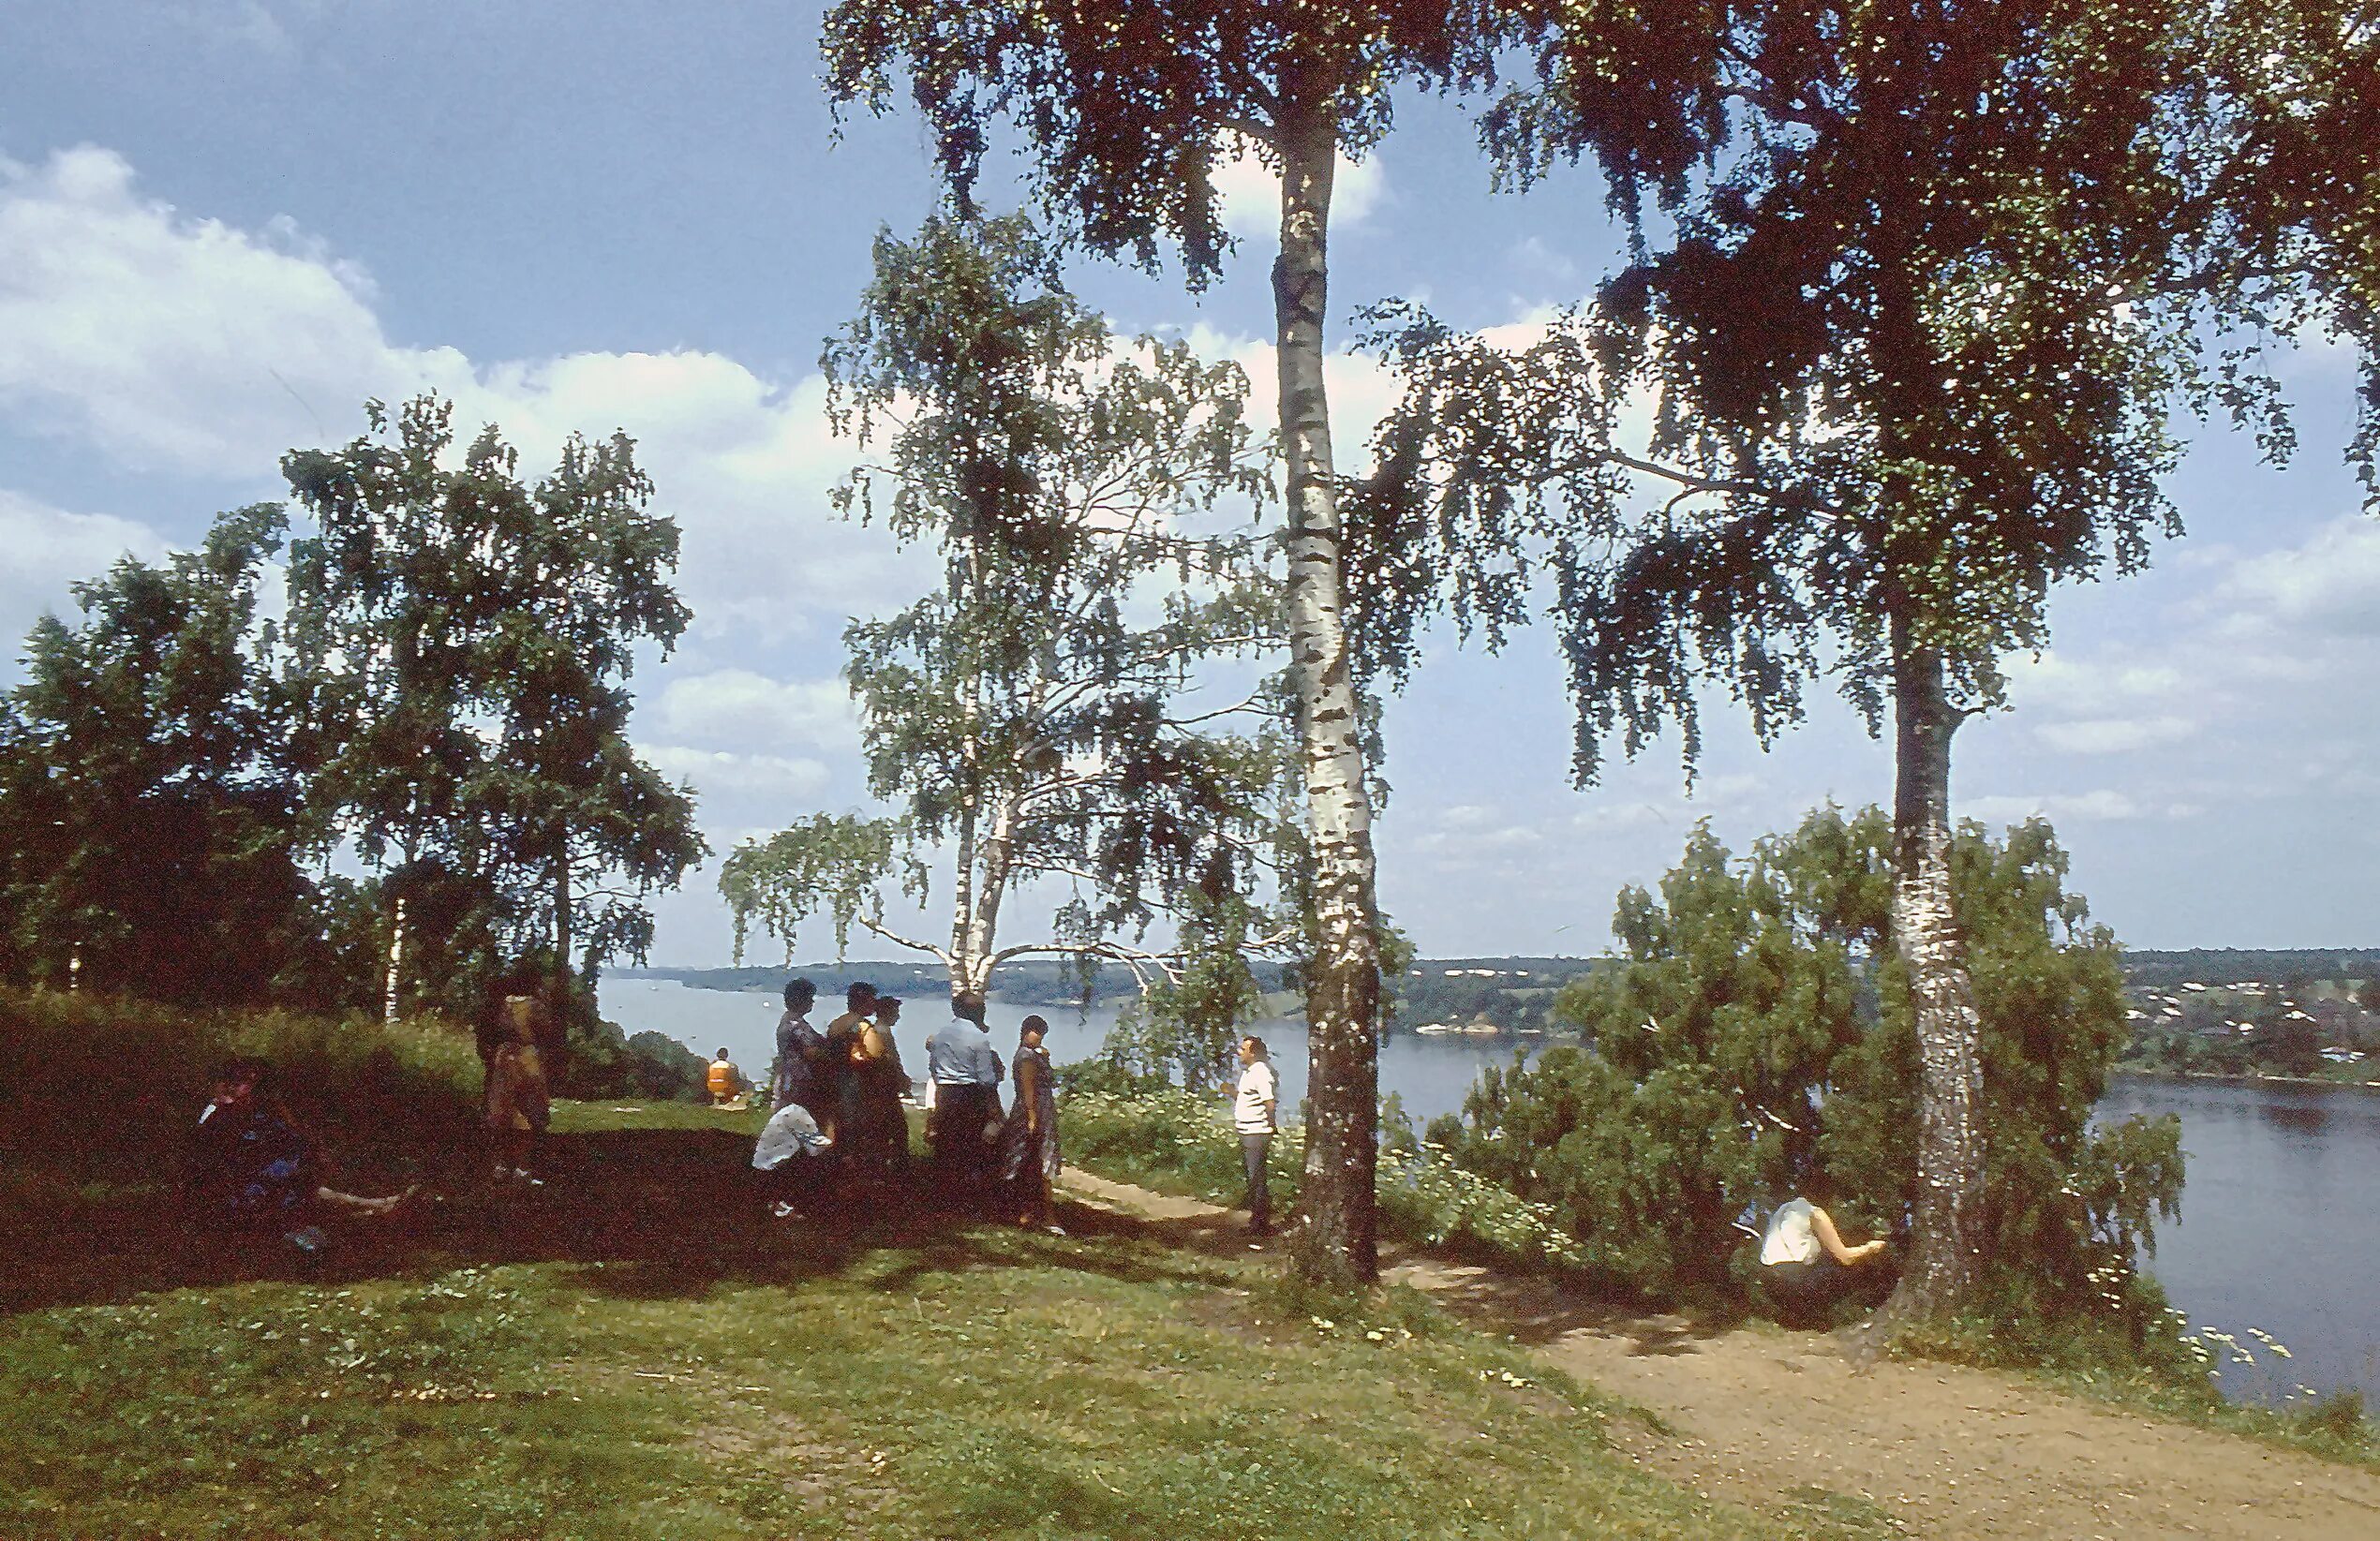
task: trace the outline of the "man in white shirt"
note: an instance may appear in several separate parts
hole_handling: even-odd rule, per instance
[[[1237,1052],[1242,1070],[1234,1089],[1234,1127],[1240,1138],[1247,1184],[1246,1205],[1250,1213],[1250,1234],[1260,1237],[1270,1234],[1269,1195],[1266,1175],[1269,1148],[1276,1126],[1277,1079],[1261,1038],[1242,1037]]]
[[[937,1163],[953,1185],[971,1191],[981,1183],[989,1148],[986,1128],[1002,1116],[997,1089],[1004,1069],[991,1045],[981,1002],[956,1001],[952,1021],[928,1040],[929,1074],[933,1085],[933,1106],[928,1132]]]

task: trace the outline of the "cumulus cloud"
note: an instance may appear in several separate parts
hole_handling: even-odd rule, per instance
[[[7,561],[0,564],[0,640],[11,656],[32,624],[45,609],[69,618],[73,611],[68,586],[77,580],[99,577],[118,559],[128,555],[152,562],[163,557],[167,542],[147,526],[108,514],[70,512],[21,494],[0,488],[0,551],[7,552]]]
[[[701,803],[707,806],[714,796],[725,802],[759,795],[802,798],[813,797],[826,786],[830,775],[825,763],[811,758],[702,749],[680,746],[638,744],[636,753],[668,779],[691,781]]]
[[[360,403],[435,391],[454,399],[461,431],[497,422],[535,474],[570,433],[630,432],[658,486],[657,508],[677,517],[684,533],[679,585],[696,613],[696,639],[723,649],[838,635],[845,620],[915,585],[916,561],[830,512],[826,493],[855,454],[828,430],[820,378],[773,381],[721,355],[695,351],[598,353],[478,364],[454,348],[402,347],[384,333],[369,274],[284,218],[253,231],[186,214],[140,191],[131,165],[112,150],[85,145],[55,154],[38,168],[0,161],[0,413],[14,426],[87,445],[127,467],[266,482],[287,448],[342,441],[361,430]]]
[[[2328,523],[2298,547],[2266,554],[2241,562],[2217,594],[2218,602],[2228,603],[2241,617],[2317,638],[2380,639],[2380,522],[2352,514]]]
[[[2179,743],[2198,733],[2198,724],[2179,715],[2140,718],[2105,718],[2041,724],[2034,734],[2046,747],[2067,754],[2095,755],[2127,752]]]
[[[659,729],[677,741],[715,748],[751,750],[848,748],[858,742],[857,718],[846,687],[840,679],[783,681],[743,668],[730,668],[671,679],[652,707]]]
[[[1281,180],[1252,146],[1214,170],[1212,180],[1219,200],[1221,220],[1228,233],[1243,240],[1272,240],[1280,224]],[[1377,152],[1358,163],[1342,155],[1335,158],[1331,225],[1337,230],[1361,223],[1382,200],[1388,189]]]
[[[2154,818],[2178,819],[2192,817],[2202,810],[2189,803],[2153,803],[2117,789],[2100,789],[2081,793],[2030,793],[1987,795],[1972,799],[1956,808],[1956,813],[1990,823],[2017,822],[2039,814],[2056,822],[2126,821]]]

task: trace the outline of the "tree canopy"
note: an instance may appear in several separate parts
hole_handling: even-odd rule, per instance
[[[1053,254],[1027,221],[933,218],[914,241],[879,237],[875,276],[855,320],[826,348],[832,410],[859,446],[887,452],[856,469],[837,496],[840,507],[941,557],[942,582],[897,615],[850,624],[845,674],[859,707],[871,793],[900,810],[891,818],[820,814],[732,854],[720,881],[742,927],[755,920],[791,943],[796,925],[829,914],[840,949],[854,923],[945,961],[955,999],[980,1000],[999,962],[1035,952],[1119,957],[1192,879],[1217,869],[1252,885],[1266,879],[1283,768],[1275,685],[1244,661],[1280,636],[1278,589],[1252,519],[1270,491],[1258,444],[1241,419],[1247,384],[1236,365],[1200,363],[1183,345],[1121,339],[1059,284]],[[948,943],[897,935],[882,924],[882,884],[893,878],[922,897],[926,851],[948,849],[955,859]],[[1002,904],[1019,884],[1048,879],[1069,889],[1054,937],[1002,945]],[[1222,694],[1212,707],[1191,699],[1197,687]]]

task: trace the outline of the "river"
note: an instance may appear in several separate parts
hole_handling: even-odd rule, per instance
[[[2159,1225],[2157,1252],[2148,1265],[2192,1323],[2235,1334],[2257,1362],[2224,1365],[2223,1385],[2240,1399],[2278,1401],[2302,1384],[2323,1392],[2357,1387],[2380,1407],[2380,1094],[2305,1086],[2120,1077],[2097,1110],[2103,1119],[2173,1112],[2181,1117],[2189,1173],[2180,1222]],[[769,996],[692,989],[667,980],[614,977],[602,985],[603,1014],[631,1030],[658,1030],[707,1054],[722,1045],[755,1078],[769,1063],[780,1004]],[[1418,1126],[1439,1114],[1457,1111],[1481,1066],[1510,1062],[1514,1045],[1501,1038],[1398,1034],[1381,1051],[1381,1090],[1397,1095]],[[1048,1045],[1060,1064],[1094,1054],[1113,1020],[1114,1009],[1033,1008],[993,1001],[988,1013],[995,1043],[1007,1054],[1022,1016],[1036,1009],[1051,1023]],[[1293,1108],[1304,1093],[1306,1060],[1303,1024],[1286,1019],[1258,1025],[1281,1074],[1283,1105]],[[918,1002],[898,1034],[914,1071],[922,1067],[922,1040],[942,1024],[939,1002]],[[2293,1356],[2279,1359],[2249,1336],[2252,1326],[2278,1339]]]

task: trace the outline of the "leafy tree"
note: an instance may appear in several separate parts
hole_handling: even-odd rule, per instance
[[[1732,1290],[1728,1261],[1743,1238],[1733,1222],[1829,1178],[1841,1213],[1907,1241],[1923,1186],[1913,1107],[1922,1091],[1916,1004],[1906,967],[1890,945],[1895,833],[1874,808],[1848,816],[1831,808],[1811,815],[1792,836],[1767,838],[1740,865],[1702,827],[1657,893],[1624,889],[1614,923],[1621,961],[1566,985],[1555,1011],[1585,1039],[1481,1080],[1450,1140],[1461,1163],[1554,1208],[1613,1282],[1661,1297]],[[2154,1295],[2120,1288],[2156,1216],[2173,1217],[2182,1183],[2178,1121],[2169,1116],[2091,1130],[2090,1118],[2125,1036],[2116,941],[2064,888],[2067,856],[2038,820],[1993,841],[1971,822],[1955,836],[1952,882],[1968,930],[1983,1043],[1983,1125],[1989,1145],[1979,1222],[1989,1304],[2016,1317],[2098,1312],[2113,1294],[2136,1328],[2146,1325]]]
[[[1279,244],[1272,272],[1279,378],[1279,446],[1287,469],[1288,642],[1304,773],[1316,947],[1306,977],[1311,1060],[1305,1202],[1311,1245],[1301,1260],[1370,1279],[1376,1270],[1374,1196],[1378,966],[1370,793],[1358,676],[1342,624],[1346,567],[1323,369],[1330,218],[1337,157],[1364,154],[1389,128],[1391,91],[1401,83],[1454,84],[1484,76],[1500,35],[1492,7],[1445,0],[1371,4],[1117,0],[1098,6],[843,0],[828,13],[825,44],[832,96],[885,111],[899,70],[935,137],[943,172],[963,206],[971,199],[984,152],[1003,124],[1022,132],[1033,192],[1069,239],[1154,272],[1170,247],[1194,289],[1217,275],[1227,243],[1218,216],[1213,169],[1253,152],[1282,178]]]
[[[1714,41],[1718,91],[1741,115],[1693,120],[1741,125],[1695,185],[1614,159],[1573,105],[1595,89],[1599,54],[1555,27],[1540,58],[1545,83],[1490,117],[1490,146],[1523,178],[1564,156],[1598,152],[1625,203],[1652,189],[1676,206],[1673,242],[1637,259],[1533,348],[1507,354],[1412,313],[1381,313],[1411,380],[1406,403],[1384,432],[1381,473],[1358,530],[1376,585],[1356,597],[1359,633],[1393,668],[1410,656],[1415,593],[1438,584],[1458,619],[1494,639],[1526,614],[1534,547],[1552,569],[1580,722],[1576,771],[1589,780],[1613,732],[1633,751],[1672,723],[1695,759],[1699,685],[1714,676],[1748,707],[1763,739],[1799,719],[1804,683],[1830,671],[1872,725],[1894,724],[1897,846],[1892,938],[1920,1000],[1922,1213],[1896,1317],[1952,1310],[1971,1283],[1984,1188],[1980,1027],[1950,885],[1949,747],[1960,721],[2001,702],[2000,656],[2043,644],[2051,585],[2143,565],[2152,535],[2180,528],[2160,484],[2179,452],[2167,422],[2179,405],[2228,411],[2278,451],[2288,439],[2277,394],[2252,358],[2219,341],[2223,326],[2301,316],[2322,297],[2306,279],[2208,267],[2216,231],[2237,226],[2239,147],[2206,127],[2208,32],[2196,8],[1980,0],[1908,11],[1739,10],[1725,17]],[[1631,404],[1650,399],[1650,427],[1633,440]]]
[[[259,585],[283,535],[281,510],[262,504],[222,515],[198,551],[175,554],[161,567],[126,557],[104,577],[73,586],[83,617],[74,626],[45,615],[27,639],[27,676],[0,709],[0,890],[10,923],[0,949],[11,973],[56,984],[79,973],[79,984],[177,1003],[231,1003],[263,1000],[279,971],[311,939],[313,893],[294,860],[299,789],[284,756],[288,717],[266,669],[272,633],[258,618]]]
[[[840,493],[842,507],[942,556],[942,584],[898,615],[848,627],[846,676],[860,707],[871,793],[902,808],[899,818],[818,815],[732,853],[719,879],[743,935],[754,919],[791,946],[798,924],[826,913],[842,948],[852,924],[944,962],[955,1002],[981,1001],[1000,963],[1033,954],[1156,962],[1115,934],[1140,934],[1170,896],[1197,877],[1229,889],[1261,875],[1285,754],[1277,733],[1217,731],[1238,720],[1270,721],[1272,687],[1259,682],[1244,701],[1183,716],[1176,696],[1279,635],[1278,604],[1254,534],[1205,531],[1268,487],[1241,415],[1246,382],[1235,365],[1200,363],[1181,345],[1119,341],[1059,284],[1053,255],[1024,220],[935,220],[912,243],[883,235],[861,313],[826,351],[832,410],[864,447],[887,437],[888,460],[860,467]],[[945,847],[956,858],[948,943],[899,935],[881,920],[885,882],[924,897],[924,849]],[[1017,884],[1042,878],[1072,885],[1057,936],[1027,944],[1000,941],[1002,906]]]
[[[502,949],[549,948],[557,963],[588,974],[608,955],[641,956],[651,928],[641,900],[701,858],[690,796],[637,761],[627,744],[627,679],[638,645],[671,647],[689,616],[668,585],[677,549],[675,525],[646,511],[651,490],[624,435],[593,445],[573,435],[551,475],[532,487],[519,480],[516,454],[490,426],[451,466],[452,404],[426,395],[405,404],[393,422],[379,402],[366,404],[370,431],[339,450],[293,452],[282,467],[316,533],[290,543],[291,679],[308,725],[298,740],[323,845],[344,838],[383,877],[380,895],[390,903],[388,1010],[395,1011],[408,916],[439,965],[414,977],[442,982],[454,1005],[468,1005]]]

